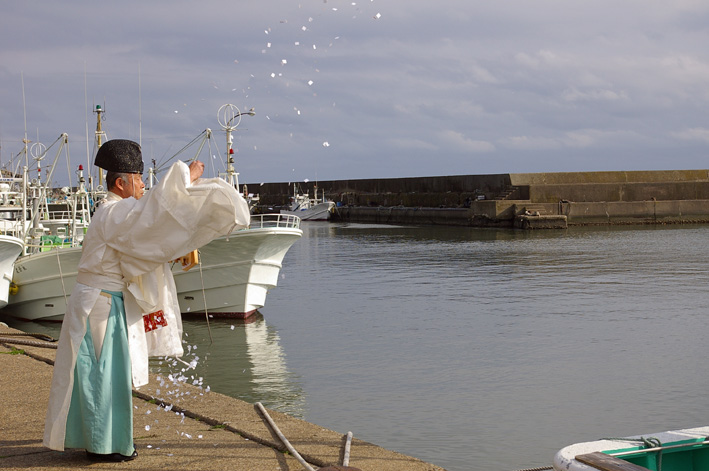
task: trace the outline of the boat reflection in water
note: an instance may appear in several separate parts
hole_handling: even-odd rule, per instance
[[[265,322],[262,315],[257,312],[246,320],[211,318],[208,327],[202,316],[183,317],[185,352],[183,360],[194,365],[194,370],[190,369],[181,373],[189,378],[194,376],[195,380],[187,380],[191,384],[196,382],[204,388],[251,403],[261,402],[267,407],[297,417],[303,417],[305,410],[305,399],[299,377],[288,371],[277,331]],[[167,375],[186,366],[154,359],[150,363],[152,373]],[[213,342],[210,342],[210,328]]]

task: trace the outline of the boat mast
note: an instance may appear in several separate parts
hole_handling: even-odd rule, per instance
[[[238,126],[241,120],[242,115],[255,116],[254,107],[247,112],[241,112],[238,107],[232,104],[225,104],[218,110],[218,121],[226,133],[226,142],[227,146],[226,155],[226,180],[231,185],[238,190],[238,174],[235,170],[234,165],[234,159],[233,138],[232,133]]]
[[[95,134],[96,149],[98,150],[101,146],[103,144],[102,137],[105,137],[105,134],[102,129],[102,115],[105,111],[100,105],[96,105],[94,111],[97,116],[97,124]],[[103,184],[103,173],[102,169],[98,168],[98,175],[99,177],[98,182],[99,186]]]

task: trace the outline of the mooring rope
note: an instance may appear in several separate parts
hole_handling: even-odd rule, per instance
[[[31,340],[19,339],[5,337],[1,336],[7,334],[2,334],[0,337],[0,343],[33,346],[52,349],[57,349],[57,344],[50,343]]]
[[[58,340],[46,334],[38,333],[13,332],[4,332],[0,334],[0,336],[26,336],[33,337],[50,342],[55,342]]]
[[[202,267],[202,260],[201,253],[198,249],[198,260],[202,292],[204,304],[205,319],[207,324],[210,340],[210,345],[213,344],[213,340],[210,323],[208,315],[208,311],[206,298],[206,294],[204,284],[203,274]]]
[[[59,248],[56,248],[56,252],[58,265],[59,273],[62,286],[63,293],[65,301],[65,309],[66,311],[66,306],[68,306],[68,302],[66,290],[62,271],[59,253]]]

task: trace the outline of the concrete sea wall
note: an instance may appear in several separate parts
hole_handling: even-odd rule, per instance
[[[574,172],[479,175],[324,181],[317,183],[317,192],[338,203],[336,217],[342,220],[357,222],[404,224],[439,224],[448,225],[541,228],[588,224],[653,224],[709,222],[709,170],[675,170],[662,171]],[[256,185],[248,184],[249,192],[258,193],[264,210],[285,206],[293,192],[293,183],[268,183]],[[313,194],[316,183],[299,184],[300,189]]]

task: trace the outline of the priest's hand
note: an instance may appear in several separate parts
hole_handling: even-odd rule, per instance
[[[200,161],[196,160],[191,162],[189,166],[190,174],[190,181],[191,183],[201,177],[204,171],[204,163]]]

